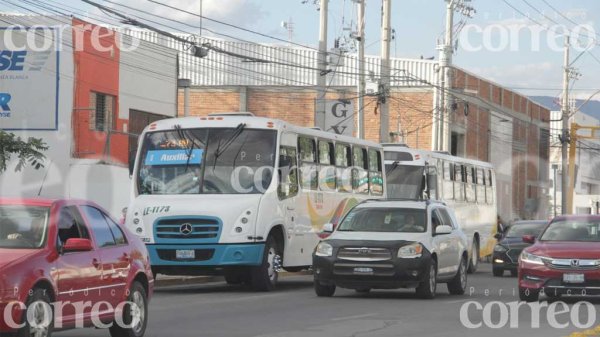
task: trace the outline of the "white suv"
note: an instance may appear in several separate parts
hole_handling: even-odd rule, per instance
[[[337,287],[354,289],[359,292],[367,292],[373,289],[415,288],[418,295],[423,298],[434,298],[438,282],[446,283],[450,294],[463,295],[467,286],[468,240],[458,225],[452,210],[442,203],[429,201],[368,200],[358,205],[349,212],[334,232],[331,224],[325,225],[325,230],[332,233],[328,238],[319,243],[313,255],[313,266],[315,281],[315,290],[318,296],[333,296]]]

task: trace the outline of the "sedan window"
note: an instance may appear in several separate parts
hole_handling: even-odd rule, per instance
[[[564,221],[557,221],[550,224],[541,236],[540,241],[572,241],[595,242],[600,242],[600,236],[599,231],[600,227],[600,223],[580,221],[571,221],[568,220]]]
[[[16,249],[35,248],[40,248],[44,246],[47,234],[49,209],[48,207],[39,207],[17,206],[5,205],[7,206],[0,206],[0,248]]]
[[[101,248],[116,245],[115,239],[111,230],[106,220],[101,211],[94,207],[88,206],[83,206],[82,209],[88,220],[91,228],[96,240],[98,247]]]

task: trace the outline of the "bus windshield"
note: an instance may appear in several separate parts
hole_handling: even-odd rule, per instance
[[[137,181],[139,194],[251,194],[264,193],[271,183],[276,151],[276,130],[245,129],[245,125],[241,124],[235,128],[219,128],[177,129],[166,131],[159,131],[146,134],[139,163]]]
[[[422,166],[414,166],[398,164],[398,162],[386,165],[387,190],[389,198],[414,199],[419,199],[422,195],[422,190],[424,167]]]

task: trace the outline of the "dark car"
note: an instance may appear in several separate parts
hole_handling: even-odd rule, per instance
[[[537,301],[540,295],[544,294],[551,298],[557,298],[562,295],[575,296],[600,295],[600,215],[568,215],[556,217],[543,231],[537,238],[532,236],[525,236],[523,240],[534,244],[523,251],[520,258],[519,269],[519,291],[520,299],[524,301]]]
[[[502,277],[505,271],[510,271],[512,276],[517,276],[518,264],[518,259],[523,249],[531,245],[522,241],[522,236],[532,236],[537,237],[543,229],[548,223],[548,221],[535,221],[519,221],[510,226],[505,232],[496,234],[496,238],[498,242],[494,248],[492,263],[493,265],[493,275],[496,277]]]

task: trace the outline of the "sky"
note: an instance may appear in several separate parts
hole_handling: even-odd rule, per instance
[[[581,75],[573,84],[572,96],[585,99],[600,89],[600,49],[590,37],[600,38],[600,0],[474,0],[465,3],[475,8],[476,14],[471,18],[455,13],[455,24],[465,18],[464,25],[457,35],[457,47],[454,61],[457,66],[528,95],[546,95],[558,97],[562,91],[563,45],[565,31],[570,33],[576,45],[571,48],[572,59],[578,58],[572,65]],[[282,22],[294,21],[293,42],[313,47],[318,46],[319,26],[318,1],[310,0],[202,0],[202,12],[205,17],[222,21],[284,40],[288,40],[288,31],[282,27]],[[396,33],[391,49],[393,56],[405,58],[438,57],[437,42],[444,34],[446,4],[445,0],[392,0],[392,26]],[[95,0],[100,3],[125,13],[140,15],[191,33],[199,33],[200,21],[198,17],[163,7],[149,0]],[[353,0],[329,0],[329,46],[333,47],[333,39],[347,37],[351,31],[356,29],[356,6]],[[380,50],[381,0],[366,0],[366,18],[365,22],[367,54],[378,55]],[[70,10],[80,17],[87,15],[110,22],[112,18],[80,0],[39,0],[48,4],[55,4],[65,10]],[[233,35],[250,41],[279,44],[283,42],[204,20],[201,26],[209,30]],[[194,13],[200,13],[200,0],[155,0]],[[0,11],[24,11],[10,4],[8,0],[0,3]],[[167,19],[158,19],[138,11],[146,11]],[[133,9],[121,7],[114,3],[129,6]],[[214,35],[205,29],[204,35]],[[16,3],[23,3],[19,0],[9,0]]]

